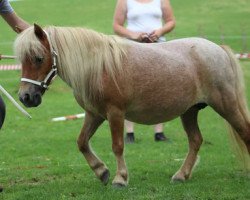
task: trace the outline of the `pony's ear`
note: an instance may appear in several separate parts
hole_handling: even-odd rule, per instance
[[[46,35],[42,28],[38,25],[36,24],[34,24],[34,30],[36,37],[40,40],[44,40],[46,37]]]

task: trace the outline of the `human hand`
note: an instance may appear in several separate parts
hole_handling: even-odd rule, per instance
[[[149,38],[154,42],[158,42],[157,41],[162,35],[161,29],[156,29],[158,30],[155,30],[149,34]]]
[[[144,35],[141,42],[144,43],[153,43],[154,41],[150,38],[148,34]]]
[[[147,33],[139,32],[132,32],[130,36],[130,39],[134,40],[138,42],[142,42],[146,39],[150,39],[149,38]]]

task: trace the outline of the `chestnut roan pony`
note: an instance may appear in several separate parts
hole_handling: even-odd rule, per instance
[[[123,155],[124,148],[123,131],[125,119],[138,123],[150,125],[168,121],[180,116],[189,141],[189,149],[186,159],[181,167],[172,178],[173,181],[185,181],[191,176],[192,169],[196,161],[198,151],[202,143],[202,138],[197,121],[197,116],[200,109],[210,106],[229,123],[235,135],[234,139],[240,148],[245,162],[245,167],[249,169],[250,137],[250,120],[244,92],[244,87],[241,69],[232,52],[229,48],[219,46],[205,39],[195,38],[178,39],[164,43],[144,44],[134,42],[114,36],[110,36],[90,30],[82,28],[56,27],[52,26],[43,29],[36,24],[20,34],[15,41],[15,51],[22,64],[22,75],[19,96],[22,103],[28,107],[37,107],[41,102],[41,97],[56,74],[72,88],[75,97],[80,106],[86,111],[85,121],[77,142],[80,150],[83,154],[91,168],[103,183],[107,184],[109,177],[109,171],[105,163],[98,158],[90,147],[89,141],[97,129],[104,121],[108,120],[112,136],[112,148],[117,161],[117,170],[113,182],[114,186],[126,186],[128,182],[128,172]]]

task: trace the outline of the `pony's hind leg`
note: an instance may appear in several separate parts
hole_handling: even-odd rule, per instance
[[[230,48],[226,46],[222,46],[223,50],[227,53],[230,63],[232,70],[233,71],[229,70],[226,74],[228,75],[226,80],[223,81],[224,85],[217,85],[220,92],[216,93],[211,97],[215,97],[213,100],[216,100],[215,94],[219,94],[222,100],[220,104],[215,103],[216,107],[221,115],[228,121],[234,130],[233,131],[234,136],[234,141],[236,141],[236,146],[238,146],[238,150],[240,150],[240,154],[244,155],[243,162],[247,163],[250,171],[250,119],[245,94],[243,73],[239,62],[236,58],[233,52]]]
[[[182,123],[188,137],[189,146],[189,150],[184,162],[181,167],[175,174],[172,178],[173,183],[174,182],[179,181],[184,181],[190,177],[192,172],[193,167],[196,161],[198,152],[203,140],[199,129],[197,120],[198,112],[200,108],[199,106],[194,106],[187,110],[181,117]]]
[[[218,92],[214,92],[212,98],[213,101],[210,102],[210,106],[226,120],[230,125],[232,136],[230,138],[233,146],[236,151],[236,156],[239,157],[241,162],[242,162],[243,166],[246,170],[250,170],[250,120],[246,102],[244,96],[245,95],[239,95],[239,90],[235,90],[231,89],[232,90],[225,90]],[[220,101],[217,100],[220,99]]]
[[[107,117],[109,122],[110,127],[112,136],[112,149],[115,155],[117,162],[117,168],[116,175],[113,181],[112,182],[113,186],[118,187],[120,187],[127,186],[128,182],[128,174],[126,165],[125,160],[123,156],[124,144],[123,134],[124,124],[124,113],[119,109],[114,106],[110,106],[110,107],[107,113]]]
[[[233,130],[232,130],[235,136],[239,136],[246,146],[249,155],[250,153],[250,121],[247,107],[243,106],[236,101],[234,100],[230,100],[229,101],[230,97],[226,98],[224,98],[223,103],[222,105],[218,104],[212,106],[214,109],[216,111],[230,124]],[[241,145],[240,143],[237,145]],[[241,142],[239,141],[238,141],[236,142]]]
[[[234,135],[235,138],[233,139],[238,140],[237,136],[238,137],[240,137],[240,140],[245,143],[243,144],[241,144],[241,141],[239,141],[235,141],[239,144],[238,145],[245,145],[247,149],[249,156],[250,154],[250,121],[244,118],[244,117],[239,110],[235,110],[229,114],[224,116],[224,118],[228,121],[231,126],[232,130],[231,130]]]
[[[109,177],[109,171],[105,164],[98,158],[92,150],[89,144],[90,139],[93,135],[98,127],[101,125],[104,120],[104,119],[98,116],[94,116],[94,115],[86,111],[85,121],[77,142],[78,144],[79,149],[83,154],[89,165],[96,175],[105,185],[108,183]]]

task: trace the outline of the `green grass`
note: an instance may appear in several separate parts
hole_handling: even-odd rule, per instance
[[[130,177],[129,186],[123,189],[113,189],[110,182],[106,187],[102,185],[90,169],[77,147],[76,142],[82,123],[83,119],[63,122],[51,122],[51,118],[83,112],[74,99],[70,88],[57,78],[50,89],[45,95],[41,107],[27,110],[33,116],[32,120],[24,118],[4,96],[7,107],[6,121],[3,128],[0,132],[0,145],[1,149],[0,164],[0,182],[5,188],[4,192],[0,194],[0,199],[18,199],[22,200],[37,199],[185,199],[250,199],[250,192],[249,188],[250,178],[241,173],[238,168],[237,161],[231,151],[223,120],[209,108],[202,110],[199,116],[199,123],[205,141],[200,152],[200,163],[194,171],[192,179],[184,184],[171,184],[170,179],[182,163],[177,160],[185,157],[187,150],[187,140],[179,119],[174,120],[165,124],[165,131],[171,139],[171,143],[154,143],[153,138],[153,128],[148,126],[136,125],[136,145],[126,145],[125,155]],[[219,26],[223,25],[226,35],[240,35],[242,26],[246,27],[246,33],[250,33],[248,22],[250,16],[249,7],[246,0],[229,1],[225,0],[217,1],[206,1],[190,0],[184,5],[182,0],[174,0],[172,3],[177,21],[177,26],[174,32],[168,38],[175,38],[200,35],[196,27],[202,26],[206,35],[219,36]],[[42,25],[51,24],[69,26],[85,26],[112,35],[112,18],[115,0],[96,1],[78,0],[71,1],[61,0],[47,1],[33,1],[29,0],[12,3],[16,10],[21,16],[31,23],[36,22]],[[116,166],[115,158],[111,149],[111,140],[108,125],[106,121],[99,129],[91,141],[93,148],[101,159],[107,164],[111,173],[111,181],[115,174]],[[20,71],[0,71],[1,84],[17,99],[17,94],[20,75]],[[1,32],[0,37],[0,53],[11,54],[12,50],[11,44],[16,36],[4,22],[0,21]],[[242,62],[246,82],[247,94],[250,104],[250,62]],[[228,42],[237,52],[242,49],[240,40],[229,40]]]
[[[97,179],[77,149],[76,140],[82,124],[82,120],[78,120],[54,123],[50,121],[52,117],[83,112],[74,100],[70,89],[58,78],[44,97],[42,105],[35,109],[27,109],[33,117],[33,120],[26,119],[6,100],[8,110],[6,121],[0,135],[0,143],[2,151],[0,162],[0,170],[1,176],[0,181],[6,189],[0,196],[4,199],[111,199],[117,198],[122,199],[246,199],[250,198],[249,183],[249,178],[245,177],[238,169],[236,160],[231,152],[223,120],[209,108],[202,111],[199,118],[201,128],[205,142],[200,151],[201,162],[194,171],[192,179],[184,184],[170,184],[170,178],[182,163],[174,159],[183,159],[187,151],[187,141],[179,119],[166,123],[165,131],[171,139],[171,143],[154,143],[153,138],[153,132],[152,127],[136,125],[136,144],[126,146],[125,154],[130,176],[130,182],[128,187],[120,190],[112,188],[111,183],[104,187]],[[108,124],[104,123],[94,137],[91,143],[96,152],[106,163],[110,169],[112,179],[115,172],[116,163],[111,148],[111,142]],[[0,77],[6,88],[13,96],[17,97],[18,71],[2,72]],[[250,77],[249,63],[243,63],[246,76]],[[249,80],[246,84],[250,85]]]
[[[220,34],[221,36],[221,28],[224,36],[241,36],[243,33],[248,36],[247,41],[247,49],[243,49],[242,40],[241,38],[226,38],[225,43],[231,46],[237,51],[249,50],[250,46],[249,38],[250,32],[250,26],[249,22],[250,12],[249,2],[245,0],[227,1],[229,0],[213,1],[205,0],[201,1],[197,0],[190,0],[183,3],[183,0],[176,0],[171,1],[174,11],[177,23],[175,30],[167,36],[170,39],[194,36],[205,36],[217,43],[221,43]],[[32,24],[37,23],[43,26],[49,25],[68,26],[82,26],[86,27],[109,34],[113,34],[112,23],[113,11],[117,0],[107,0],[103,1],[91,0],[76,0],[72,1],[60,0],[55,0],[51,1],[47,0],[39,1],[27,0],[25,1],[19,1],[12,4],[18,14]],[[15,37],[15,33],[11,32],[10,28],[6,26],[5,22],[0,20],[1,33],[0,36],[0,50],[6,54],[12,52],[11,44]]]

